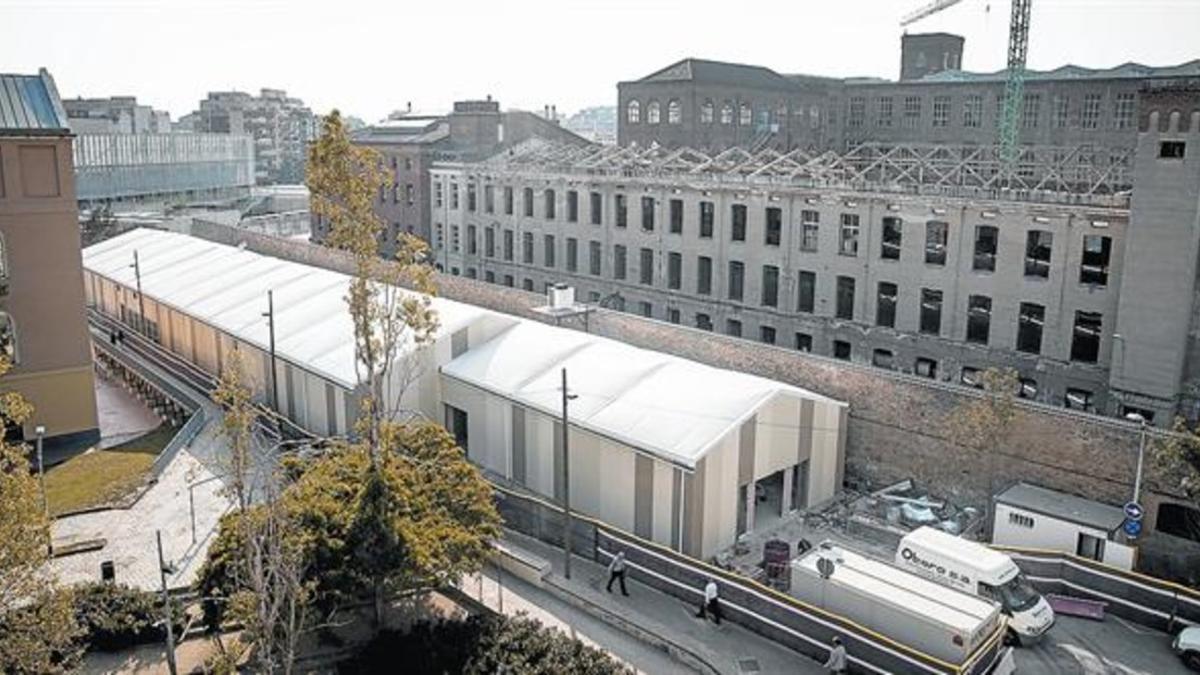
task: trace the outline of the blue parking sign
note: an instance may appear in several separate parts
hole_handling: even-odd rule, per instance
[[[1126,520],[1123,526],[1125,534],[1131,537],[1137,537],[1142,530],[1142,522],[1139,520]]]

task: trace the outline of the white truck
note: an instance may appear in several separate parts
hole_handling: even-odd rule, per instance
[[[898,565],[943,584],[1000,603],[1003,612],[1008,618],[1009,638],[1022,645],[1036,644],[1055,621],[1054,613],[1048,602],[1028,582],[1011,557],[982,544],[964,539],[931,527],[922,527],[903,537],[897,549],[895,560]]]
[[[1002,628],[1002,617],[996,604],[973,595],[948,588],[888,563],[863,556],[825,541],[791,563],[791,594],[803,601],[844,617],[907,646],[956,665],[963,665]]]

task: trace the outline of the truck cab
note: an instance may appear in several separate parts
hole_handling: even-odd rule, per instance
[[[930,527],[922,527],[908,534],[901,540],[896,553],[896,564],[938,582],[997,602],[1007,617],[1011,636],[1021,645],[1036,644],[1056,620],[1052,609],[1042,595],[1031,586],[1010,556],[979,543],[970,541]]]

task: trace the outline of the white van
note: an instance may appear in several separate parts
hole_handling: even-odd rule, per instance
[[[1046,600],[1028,582],[1010,556],[978,543],[966,540],[931,527],[922,527],[908,534],[901,540],[896,553],[896,564],[949,586],[999,602],[1004,614],[1009,617],[1009,627],[1014,638],[1022,645],[1035,644],[1051,626],[1055,619],[1053,611]]]

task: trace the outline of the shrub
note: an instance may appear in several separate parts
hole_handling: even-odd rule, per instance
[[[91,583],[77,587],[75,592],[76,614],[78,622],[85,631],[84,640],[89,650],[104,651],[116,651],[137,645],[159,641],[165,639],[165,629],[161,622],[163,615],[161,597],[157,594],[132,588],[128,586],[108,583]],[[177,634],[182,631],[182,610],[174,603],[174,622]]]

